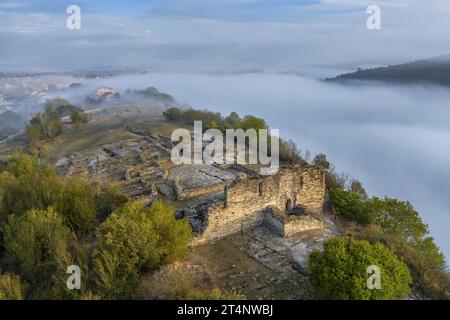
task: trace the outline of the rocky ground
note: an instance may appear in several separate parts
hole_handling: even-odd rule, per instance
[[[312,250],[320,250],[325,240],[338,233],[338,228],[331,216],[327,215],[325,219],[326,225],[325,230],[310,231],[287,239],[277,236],[269,228],[262,226],[258,227],[243,234],[239,234],[213,243],[192,248],[188,257],[183,261],[177,264],[177,270],[181,273],[189,273],[195,269],[196,276],[201,278],[207,288],[217,287],[243,295],[248,299],[280,299],[284,300],[299,299],[318,299],[309,281],[307,274],[307,257]]]

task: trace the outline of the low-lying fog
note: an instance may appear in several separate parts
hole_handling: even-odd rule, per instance
[[[370,194],[380,196],[387,195],[405,200],[410,200],[430,227],[433,235],[446,256],[450,257],[450,160],[450,89],[432,87],[400,86],[378,84],[336,85],[291,75],[269,74],[223,75],[176,74],[154,74],[102,81],[102,85],[109,85],[121,90],[128,88],[142,88],[152,85],[163,91],[174,95],[178,100],[192,105],[197,108],[205,108],[226,114],[234,110],[241,114],[254,114],[267,120],[272,128],[280,128],[282,136],[294,139],[302,150],[309,150],[313,155],[320,152],[326,153],[338,170],[344,171],[361,180]]]
[[[386,195],[405,200],[410,200],[430,227],[432,234],[448,258],[450,257],[450,169],[450,123],[450,89],[432,87],[402,86],[368,83],[341,85],[326,83],[293,75],[277,74],[212,75],[200,74],[143,74],[93,80],[83,80],[82,88],[60,92],[53,95],[66,97],[73,102],[81,104],[85,96],[101,86],[110,86],[123,94],[126,89],[142,89],[152,86],[175,97],[179,102],[227,114],[233,110],[242,115],[253,114],[266,119],[272,128],[278,128],[284,138],[293,138],[303,151],[308,150],[314,155],[321,152],[326,153],[339,171],[344,171],[362,181],[370,194],[380,196]]]

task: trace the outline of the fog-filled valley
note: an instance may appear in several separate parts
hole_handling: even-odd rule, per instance
[[[67,76],[48,76],[38,80],[63,85],[57,90],[50,91],[45,96],[33,94],[8,106],[9,110],[17,111],[24,119],[43,108],[43,104],[48,98],[63,97],[75,105],[86,106],[85,98],[93,93],[98,87],[111,87],[122,96],[116,103],[138,103],[146,101],[146,97],[130,94],[126,90],[144,89],[153,86],[163,92],[173,95],[180,105],[190,105],[196,108],[218,111],[226,115],[235,110],[241,114],[253,114],[266,119],[271,128],[280,129],[282,137],[294,139],[304,154],[326,153],[338,171],[343,171],[362,181],[370,194],[382,197],[386,195],[411,202],[430,226],[431,232],[446,255],[450,257],[450,239],[446,230],[450,222],[448,186],[450,175],[447,165],[450,161],[450,118],[447,111],[450,92],[447,88],[432,86],[396,85],[371,82],[356,82],[344,85],[305,78],[295,75],[258,73],[237,74],[146,73],[140,74],[119,75],[97,79],[83,79]],[[74,83],[81,83],[81,86],[67,88]]]
[[[323,151],[338,168],[363,181],[369,193],[380,196],[389,196],[411,201],[431,228],[431,232],[446,255],[450,257],[450,240],[447,230],[450,223],[448,184],[450,173],[447,167],[450,162],[450,117],[448,112],[449,90],[437,87],[397,86],[374,83],[361,83],[357,85],[343,85],[331,84],[295,76],[275,74],[255,74],[219,76],[213,75],[178,74],[157,74],[148,76],[126,78],[125,83],[151,83],[161,90],[173,94],[179,101],[188,103],[198,108],[205,108],[227,114],[232,111],[237,111],[241,114],[255,114],[267,120],[272,128],[280,129],[282,136],[294,139],[302,150],[309,150],[313,155]],[[109,84],[118,87],[122,81],[111,79]]]

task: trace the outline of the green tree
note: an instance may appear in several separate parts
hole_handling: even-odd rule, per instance
[[[77,130],[79,130],[84,124],[88,123],[88,114],[81,108],[77,108],[71,112],[70,116],[72,124],[74,125]]]
[[[421,219],[419,214],[409,202],[400,201],[396,199],[390,198],[380,199],[375,197],[370,200],[370,208],[376,218],[376,222],[380,225],[385,232],[398,234],[405,239],[409,241],[418,242],[422,240],[429,232],[428,227]]]
[[[350,190],[360,195],[363,199],[368,200],[368,195],[363,185],[359,180],[353,179],[351,183]]]
[[[369,224],[373,222],[375,218],[373,211],[369,209],[368,203],[358,194],[352,191],[346,191],[340,188],[337,188],[329,190],[329,196],[331,204],[337,215],[351,221],[354,221],[361,224]]]
[[[242,128],[243,130],[254,129],[257,131],[261,129],[267,129],[268,127],[267,123],[262,119],[251,115],[248,115],[244,117],[242,121]]]
[[[0,275],[0,300],[23,300],[25,296],[25,287],[22,283],[19,276],[14,275],[8,273]]]
[[[46,139],[50,139],[54,138],[62,132],[62,125],[61,118],[57,112],[51,107],[47,107],[43,113],[39,113],[33,116],[30,121],[26,131],[27,138],[30,145],[34,145],[37,144],[36,139],[42,140]]]
[[[321,153],[319,154],[317,154],[314,158],[312,164],[317,167],[324,171],[329,171],[331,167],[330,163],[327,159],[326,155]]]
[[[239,116],[236,112],[231,112],[229,116],[224,119],[224,128],[227,129],[236,129],[241,128],[242,124],[242,121]]]
[[[322,252],[316,251],[312,252],[309,257],[310,279],[313,285],[322,296],[329,299],[344,300],[376,300],[399,299],[405,298],[410,292],[410,286],[412,279],[409,271],[406,265],[398,259],[392,251],[380,243],[372,245],[368,242],[345,237],[340,237],[327,240],[324,244],[324,249]],[[376,266],[380,269],[381,275],[381,289],[369,289],[367,285],[367,281],[370,275],[366,272],[369,266]]]

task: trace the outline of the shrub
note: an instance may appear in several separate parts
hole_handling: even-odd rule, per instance
[[[402,258],[410,270],[414,280],[414,287],[429,298],[441,299],[450,298],[450,276],[444,256],[434,242],[432,238],[428,236],[428,228],[421,220],[418,214],[409,203],[387,198],[383,200],[374,197],[368,204],[370,209],[376,218],[375,223],[367,226],[357,226],[352,230],[348,230],[350,235],[373,242],[381,241],[394,251],[396,255]]]
[[[100,218],[105,218],[111,214],[114,211],[118,209],[124,205],[129,201],[128,197],[124,194],[120,188],[116,185],[108,186],[96,185],[96,204],[97,212]]]
[[[11,216],[4,228],[4,247],[14,263],[18,266],[21,273],[31,284],[42,284],[51,285],[53,279],[59,273],[65,273],[67,266],[71,265],[71,258],[69,254],[69,242],[72,238],[70,231],[63,223],[62,218],[51,208],[44,210],[32,210],[20,216],[14,215]]]
[[[20,280],[18,276],[6,273],[7,274],[0,275],[0,300],[24,300],[25,287]]]
[[[130,295],[130,291],[136,284],[142,272],[153,270],[163,263],[172,261],[187,250],[189,239],[190,229],[185,221],[175,221],[173,210],[165,207],[160,202],[149,208],[144,208],[142,204],[135,202],[127,204],[112,214],[99,228],[97,233],[98,239],[98,245],[93,254],[97,278],[97,285],[107,298],[117,298]]]
[[[82,180],[78,178],[70,178],[64,186],[61,196],[56,203],[56,208],[63,216],[67,224],[71,226],[74,229],[86,233],[92,229],[94,225],[94,221],[96,217],[96,206],[95,195],[92,189]]]
[[[419,244],[415,245],[398,236],[390,236],[385,239],[388,246],[393,249],[398,256],[402,257],[412,274],[414,281],[414,286],[429,298],[436,299],[450,299],[450,275],[445,262],[445,258],[436,246],[431,238],[427,238]]]
[[[163,111],[163,115],[167,121],[176,121],[181,120],[182,116],[182,112],[179,108],[173,107],[172,108],[168,108],[164,113]]]
[[[4,221],[11,213],[20,214],[32,209],[45,209],[54,204],[60,195],[62,188],[62,184],[60,180],[48,166],[40,166],[34,158],[28,155],[20,154],[12,159],[7,166],[6,170],[1,174],[2,178],[0,184],[2,203],[0,210],[0,216]]]
[[[55,174],[51,168],[45,165],[39,165],[37,161],[32,157],[28,155],[22,154],[13,159],[8,165],[5,171],[0,174],[1,178],[0,185],[0,197],[1,201],[0,210],[0,220],[6,220],[9,215],[14,214],[20,215],[32,209],[44,210],[52,206],[62,215],[66,223],[76,230],[84,232],[91,230],[96,214],[96,207],[95,190],[81,180],[76,178],[72,178],[64,182]]]
[[[89,118],[87,113],[81,108],[77,108],[71,112],[70,116],[72,124],[74,124],[74,125],[76,129],[80,129],[84,124],[88,123]]]
[[[329,299],[344,300],[372,300],[401,299],[406,297],[410,292],[410,285],[412,281],[409,271],[405,264],[398,259],[393,252],[380,243],[372,245],[366,241],[356,240],[346,237],[328,239],[325,243],[323,252],[315,251],[311,253],[309,258],[310,278],[311,282],[322,296]],[[367,286],[368,277],[367,268],[372,265],[379,266],[381,273],[381,288],[370,290]]]
[[[162,202],[157,202],[147,210],[153,224],[154,230],[158,236],[158,241],[157,245],[161,261],[162,264],[170,263],[186,253],[190,242],[192,238],[192,232],[187,219],[177,220],[175,218],[175,209],[172,207],[165,207]]]
[[[338,215],[348,220],[363,224],[369,224],[373,222],[375,218],[373,213],[370,209],[367,203],[361,196],[356,193],[352,191],[346,191],[340,188],[337,188],[329,190],[329,195],[330,201],[337,215]]]

